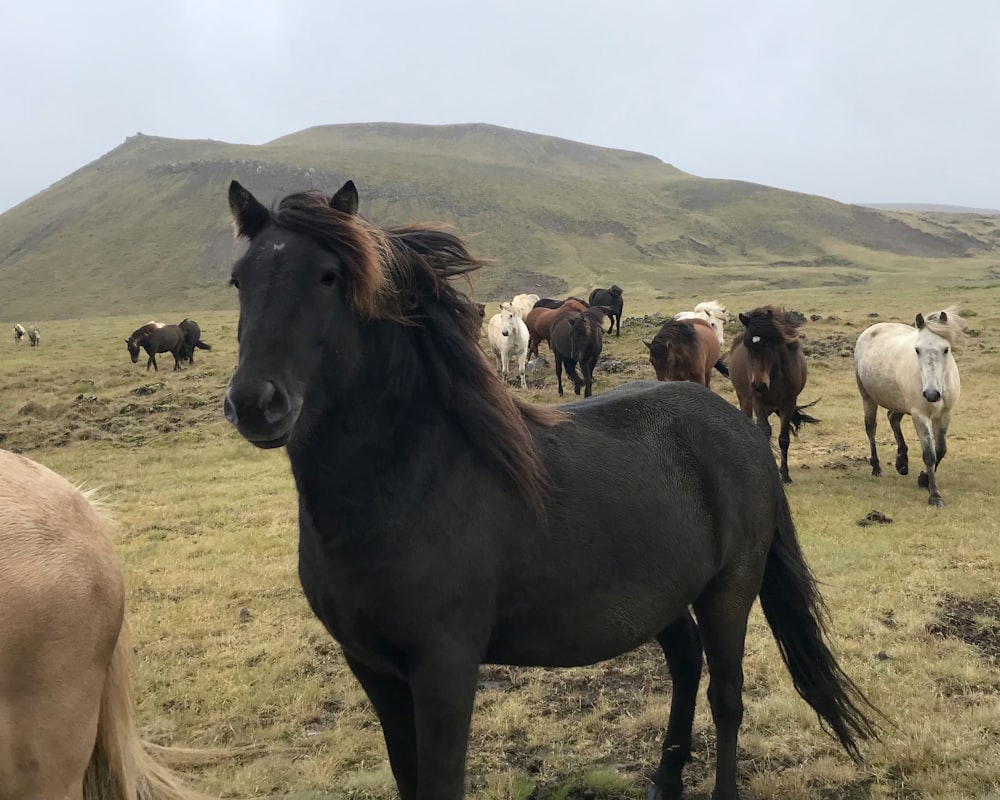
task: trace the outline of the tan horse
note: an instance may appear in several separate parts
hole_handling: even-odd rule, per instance
[[[124,619],[125,594],[121,569],[106,529],[106,522],[85,495],[47,467],[0,449],[0,729],[0,798],[43,800],[186,800],[203,797],[183,787],[170,770],[156,763],[136,730],[134,703],[129,684],[131,650]]]
[[[652,342],[642,341],[650,351],[649,359],[659,381],[693,381],[709,388],[712,371],[720,358],[720,346],[716,333],[706,319],[679,319],[675,318],[664,323]]]

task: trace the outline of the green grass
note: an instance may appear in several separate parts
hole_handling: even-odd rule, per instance
[[[943,800],[996,797],[1000,778],[1000,664],[968,641],[933,633],[946,595],[981,603],[971,625],[988,631],[994,623],[987,604],[998,600],[996,477],[1000,472],[1000,401],[995,390],[1000,371],[996,290],[961,263],[930,274],[899,259],[858,287],[767,289],[768,269],[746,270],[739,282],[761,287],[740,293],[722,288],[736,278],[695,293],[680,289],[665,275],[659,285],[626,287],[626,317],[683,310],[714,296],[735,312],[769,301],[823,318],[804,327],[811,376],[803,400],[820,399],[813,411],[822,424],[806,427],[790,447],[790,498],[804,548],[831,611],[833,644],[845,670],[892,721],[882,742],[865,747],[865,765],[854,767],[795,693],[759,610],[752,614],[745,662],[747,707],[740,742],[740,783],[751,796],[774,798],[933,798]],[[193,315],[214,350],[196,353],[196,367],[152,373],[129,363],[122,339],[152,314],[41,321],[43,347],[32,349],[0,338],[0,446],[23,451],[80,484],[97,489],[116,520],[115,539],[126,570],[130,618],[136,642],[139,715],[144,734],[157,742],[189,746],[260,745],[260,754],[203,768],[197,777],[206,790],[225,797],[393,798],[380,730],[360,688],[301,596],[296,574],[296,497],[284,453],[255,449],[240,439],[221,416],[221,396],[236,359],[235,314],[229,310],[182,311],[168,307],[154,315],[172,322]],[[669,686],[658,650],[648,647],[599,666],[557,671],[484,666],[470,743],[469,772],[472,797],[642,797],[644,776],[654,767],[669,707]],[[977,334],[958,355],[964,389],[939,477],[946,507],[932,510],[912,476],[872,479],[849,354],[855,337],[874,319],[903,321],[960,300]],[[633,323],[606,341],[604,359],[623,362],[622,373],[598,372],[595,393],[634,377],[653,377],[639,339],[653,330]],[[696,755],[689,769],[692,797],[704,797],[712,785],[714,737],[703,686],[695,725]],[[534,402],[557,403],[554,375],[524,393]],[[884,462],[891,463],[891,435],[883,416],[878,433]],[[874,509],[886,514],[893,524],[863,527],[856,523]],[[713,388],[734,403],[732,388],[716,374]]]

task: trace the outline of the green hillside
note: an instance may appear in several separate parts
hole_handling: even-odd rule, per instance
[[[238,179],[265,202],[306,187],[332,191],[350,177],[360,186],[363,213],[377,223],[442,222],[466,237],[477,254],[494,258],[498,266],[477,277],[473,293],[485,300],[522,291],[556,295],[614,281],[650,296],[794,286],[854,285],[882,276],[947,271],[987,281],[1000,260],[1000,217],[987,214],[942,214],[881,211],[743,182],[697,178],[653,157],[486,125],[421,126],[382,123],[313,127],[259,146],[137,136],[0,217],[0,319],[33,320],[118,314],[152,315],[159,309],[218,309],[235,307],[235,299],[225,286],[229,268],[240,247],[232,238],[226,193],[229,180]]]

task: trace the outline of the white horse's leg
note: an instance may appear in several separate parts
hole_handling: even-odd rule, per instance
[[[950,422],[951,411],[945,411],[940,416],[934,428],[936,457],[937,457],[936,467],[939,466],[947,451],[947,433]]]
[[[935,506],[943,506],[943,500],[938,489],[936,481],[936,467],[938,460],[935,448],[934,434],[931,421],[921,414],[912,415],[913,422],[921,443],[923,459],[925,468],[918,477],[918,486],[929,488],[929,504]]]
[[[889,411],[887,416],[897,444],[897,454],[895,468],[900,475],[908,475],[908,447],[905,442],[901,428],[901,423],[904,413],[896,411]]]
[[[517,358],[520,376],[521,386],[522,390],[527,388],[526,377],[527,343],[525,342],[519,352]]]

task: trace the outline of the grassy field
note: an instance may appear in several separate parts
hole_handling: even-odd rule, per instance
[[[930,280],[906,273],[903,264],[867,286],[777,290],[758,281],[696,297],[652,286],[627,293],[622,337],[608,338],[594,393],[635,377],[652,378],[640,339],[656,331],[637,317],[673,313],[715,296],[736,313],[770,301],[818,318],[803,327],[811,377],[802,400],[820,400],[811,412],[822,420],[791,441],[789,494],[806,555],[820,580],[831,612],[835,648],[846,671],[890,718],[883,741],[865,748],[866,765],[854,767],[795,693],[759,610],[752,615],[745,662],[747,707],[740,743],[740,781],[749,798],[891,798],[1000,798],[1000,531],[994,506],[1000,463],[1000,358],[998,293],[979,269],[962,272],[961,265]],[[147,372],[128,361],[123,339],[150,316],[40,321],[44,343],[37,349],[0,339],[0,446],[23,452],[86,487],[96,488],[116,519],[115,539],[127,572],[130,617],[138,658],[137,684],[142,731],[155,742],[188,746],[261,745],[259,754],[200,769],[201,787],[222,797],[391,798],[394,794],[378,723],[332,641],[309,613],[296,577],[296,511],[294,490],[284,453],[251,448],[221,417],[221,395],[235,363],[235,312],[161,309],[155,316],[168,322],[192,315],[214,348],[181,371]],[[564,671],[483,667],[469,755],[470,792],[476,798],[611,798],[643,796],[645,775],[655,764],[669,706],[669,685],[658,649],[648,647],[601,665]],[[958,356],[963,388],[939,482],[947,506],[932,510],[913,476],[872,479],[850,355],[856,335],[875,319],[903,321],[960,302],[974,334]],[[705,798],[711,790],[714,737],[703,686],[695,727],[697,752],[688,772],[692,797]],[[524,392],[534,402],[557,403],[553,374]],[[878,434],[884,464],[892,464],[891,433],[882,415]],[[731,386],[716,374],[713,388],[735,403]],[[892,523],[859,525],[874,510]],[[903,426],[919,460],[911,424]]]

